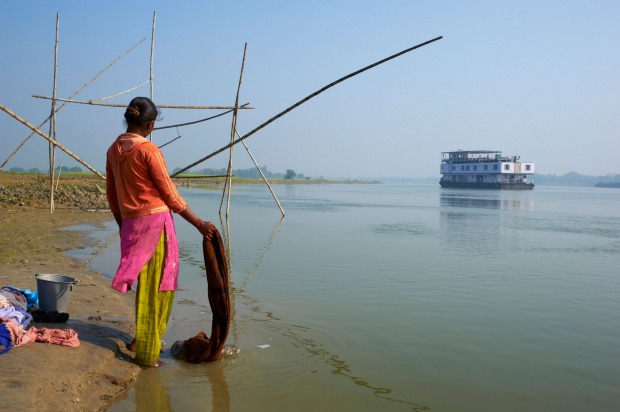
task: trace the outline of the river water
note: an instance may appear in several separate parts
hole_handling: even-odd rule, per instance
[[[233,187],[228,225],[219,220],[220,191],[181,188],[182,195],[200,216],[216,222],[230,248],[233,313],[228,341],[239,353],[210,364],[193,365],[174,360],[167,350],[162,356],[165,366],[144,371],[136,384],[107,410],[112,411],[504,411],[620,411],[620,189],[537,186],[533,191],[490,191],[442,189],[434,185],[376,185],[284,185],[273,187],[287,215],[283,220],[266,186],[257,185]],[[181,254],[180,287],[165,341],[170,345],[203,330],[210,334],[210,314],[199,233],[180,218],[176,218]],[[92,267],[111,278],[118,262],[118,242],[114,240],[93,260]],[[109,232],[100,235],[115,238],[114,223],[110,223]]]

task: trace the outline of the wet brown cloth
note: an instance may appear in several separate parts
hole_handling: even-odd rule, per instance
[[[229,276],[225,250],[219,231],[215,230],[212,240],[203,239],[203,252],[208,284],[208,298],[212,313],[212,323],[211,338],[207,337],[205,332],[200,332],[195,336],[183,342],[180,355],[186,358],[189,362],[196,363],[215,361],[220,357],[226,341],[230,323],[230,313]]]

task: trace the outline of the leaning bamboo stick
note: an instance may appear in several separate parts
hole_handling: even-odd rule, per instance
[[[69,99],[73,98],[82,91],[101,75],[111,67],[117,62],[145,40],[144,38],[138,42],[119,56],[111,63],[103,69],[69,97]],[[1,170],[10,160],[25,144],[36,132],[32,132],[29,136],[25,138],[22,142],[8,158],[0,166]],[[51,118],[50,116],[37,126],[39,128],[43,127]],[[56,112],[60,111],[68,102],[64,102],[57,108]]]
[[[179,139],[182,137],[178,131],[178,127],[177,130],[178,136],[175,138],[163,144],[158,146],[159,150],[160,149],[164,147],[169,144],[170,144]]]
[[[117,97],[121,95],[126,94],[139,88],[149,83],[149,79],[141,84],[131,88],[112,95],[101,98],[88,100],[91,102],[99,102],[104,100],[108,100],[112,98]]]
[[[235,108],[233,111],[233,115],[231,129],[230,142],[232,143],[235,137],[236,125],[238,110],[240,89],[241,89],[243,75],[247,49],[247,41],[244,46],[244,50],[238,85],[236,94],[235,103]],[[226,216],[229,216],[232,179],[233,146],[231,146],[229,150],[228,176],[227,179],[228,184],[225,186],[225,191],[227,185],[227,197]],[[220,214],[221,212],[222,205],[220,205]]]
[[[171,105],[162,105],[158,104],[157,107],[159,108],[172,109],[185,109],[208,110],[230,110],[235,109],[235,106],[193,106]],[[126,108],[127,104],[100,103],[89,101],[83,101],[67,99],[58,98],[55,100],[65,102],[79,104],[95,106],[112,107],[117,107]],[[32,95],[33,98],[46,99],[51,101],[52,97],[46,96],[36,95]],[[243,107],[243,109],[253,109],[253,107],[246,106],[248,107]],[[239,106],[237,109],[242,109]]]
[[[232,112],[235,108],[228,110],[219,114],[202,119],[195,121],[172,125],[159,127],[156,127],[152,130],[161,130],[176,127],[191,125],[203,122],[217,118],[225,115]],[[254,109],[251,107],[246,107],[250,104],[248,103],[245,104],[239,107],[244,109],[247,108]]]
[[[227,175],[202,175],[192,174],[190,175],[179,175],[175,177],[178,179],[199,179],[218,178],[227,177]]]
[[[53,86],[53,98],[51,102],[51,110],[50,133],[52,140],[56,141],[56,103],[57,79],[58,57],[59,35],[59,13],[57,13],[56,24],[56,30],[54,54]],[[54,213],[54,176],[55,158],[56,152],[55,147],[51,141],[49,145],[50,181],[50,213]]]
[[[60,177],[62,173],[62,162],[60,162],[59,168],[59,172],[57,178],[55,186],[55,191],[56,189],[57,191],[60,180]]]
[[[155,33],[156,15],[155,10],[153,14],[152,29],[152,39],[151,43],[150,64],[150,74],[149,78],[150,82],[150,98],[152,102],[154,99],[154,95],[153,72],[153,63],[154,49]],[[149,135],[149,141],[153,141],[153,130]]]
[[[253,156],[245,142],[246,141],[241,141],[251,159],[255,165],[261,176],[263,180],[267,186],[271,194],[278,206],[281,212],[283,218],[285,215],[285,213],[283,209],[270,184],[266,178],[260,167]],[[236,131],[237,136],[242,137],[236,129],[235,133]]]
[[[439,40],[444,37],[440,36],[404,50],[347,75],[327,85],[306,97],[274,116],[233,142],[198,160],[173,174],[172,177],[185,171],[207,160],[234,145],[246,139],[284,115],[298,107],[304,103],[322,93],[328,89],[348,79],[377,66],[402,55]]]
[[[232,122],[230,143],[234,142],[238,115],[239,97],[243,77],[245,61],[246,61],[247,41],[244,45],[244,49],[242,62],[239,79],[235,102],[235,108],[233,112],[233,117]],[[227,198],[227,203],[226,216],[229,216],[230,203],[232,180],[232,167],[233,151],[234,147],[232,145],[230,148],[230,169],[229,178],[230,182],[229,187]]]
[[[155,10],[153,14],[152,29],[151,54],[150,55],[150,74],[149,78],[150,86],[150,98],[152,102],[154,99],[153,68],[154,46],[155,38],[156,16],[156,12]]]
[[[103,175],[68,149],[61,144],[55,141],[47,135],[30,123],[9,109],[4,106],[5,105],[0,104],[0,109],[9,115],[29,128],[33,131],[52,143],[73,158],[86,167],[94,173],[101,178],[105,180],[105,176]]]
[[[229,163],[227,169],[226,176],[225,174],[224,186],[223,190],[220,204],[219,213],[221,216],[221,212],[223,205],[224,199],[226,195],[226,193],[229,193],[229,186],[231,182],[230,162],[229,158]],[[228,218],[228,214],[226,214],[226,218]]]

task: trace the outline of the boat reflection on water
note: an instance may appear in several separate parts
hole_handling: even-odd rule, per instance
[[[521,199],[519,195],[524,192],[508,192],[504,191],[490,192],[481,190],[476,192],[468,191],[461,191],[448,193],[440,192],[440,207],[482,208],[487,209],[496,209],[507,210],[512,209],[533,210],[534,206],[533,200],[529,199]]]
[[[452,254],[457,250],[469,255],[493,255],[497,253],[498,248],[507,243],[515,247],[520,244],[520,237],[518,229],[519,221],[523,218],[522,213],[528,213],[534,210],[534,204],[531,191],[497,191],[471,190],[440,192],[440,239]]]

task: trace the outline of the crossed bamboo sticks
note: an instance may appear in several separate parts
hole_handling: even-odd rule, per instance
[[[160,127],[154,130],[190,125],[209,120],[233,112],[229,144],[196,161],[172,174],[171,178],[176,176],[222,152],[229,148],[229,158],[225,185],[220,206],[221,215],[225,195],[227,197],[226,218],[229,214],[230,196],[230,190],[232,182],[232,166],[233,148],[237,143],[242,143],[263,178],[276,202],[283,216],[285,215],[281,205],[268,182],[244,141],[257,132],[281,117],[332,87],[363,72],[417,49],[437,41],[444,37],[439,36],[387,57],[342,77],[310,94],[267,120],[244,135],[240,135],[237,129],[238,110],[253,109],[249,104],[239,105],[239,98],[242,81],[247,49],[247,42],[244,47],[243,57],[234,106],[203,106],[157,105],[161,108],[177,109],[210,110],[228,110],[220,114],[196,121],[182,124]],[[55,117],[56,113],[69,103],[109,107],[125,107],[125,104],[102,103],[100,101],[124,94],[150,82],[150,95],[153,96],[153,66],[154,40],[156,15],[154,12],[153,19],[151,50],[151,61],[149,81],[133,88],[117,94],[96,100],[82,101],[72,99],[113,65],[143,42],[144,38],[118,57],[68,98],[66,99],[56,97],[56,81],[59,15],[57,15],[54,69],[54,90],[53,97],[33,95],[34,98],[48,99],[52,101],[51,115],[38,126],[33,125],[0,103],[0,109],[33,131],[8,158],[0,166],[1,170],[33,135],[37,134],[48,140],[50,147],[50,171],[52,186],[51,199],[50,203],[52,213],[54,208],[53,192],[55,152],[56,146],[101,178],[106,178],[94,168],[58,142],[56,136]],[[39,129],[50,120],[50,131],[48,136]],[[56,102],[64,102],[57,108]]]

